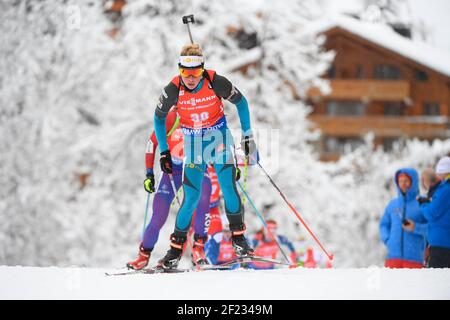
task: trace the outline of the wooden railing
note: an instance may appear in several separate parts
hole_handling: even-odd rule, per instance
[[[367,99],[381,101],[400,101],[410,97],[410,85],[408,81],[388,81],[366,80],[330,80],[331,92],[327,95],[323,95],[318,88],[313,88],[307,93],[310,98],[324,97],[333,99],[362,100]]]
[[[324,135],[337,136],[360,136],[373,131],[377,137],[398,137],[403,136],[425,138],[450,138],[449,117],[413,117],[409,116],[399,117],[373,116],[352,117],[342,116],[310,115],[309,119],[314,123],[316,128],[320,129]]]

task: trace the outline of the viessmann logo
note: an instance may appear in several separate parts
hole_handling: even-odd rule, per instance
[[[192,98],[188,100],[180,101],[179,102],[180,105],[190,105],[195,106],[200,103],[212,101],[216,98],[216,95],[211,95],[213,96],[210,96],[198,99]]]

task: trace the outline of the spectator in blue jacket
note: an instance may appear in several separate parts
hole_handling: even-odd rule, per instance
[[[416,199],[419,194],[419,180],[417,171],[411,168],[404,168],[397,171],[395,175],[395,182],[398,192],[398,197],[390,201],[384,213],[380,222],[380,235],[381,239],[388,249],[388,254],[385,263],[385,267],[392,268],[422,268],[424,259],[425,239],[427,228],[426,221],[420,209],[419,203]]]
[[[433,168],[427,168],[422,171],[421,176],[421,185],[426,193],[424,196],[420,195],[417,199],[420,205],[430,202],[433,196],[435,191],[440,183],[440,179]],[[429,243],[427,243],[426,246],[424,256],[424,265],[428,265],[430,248]]]
[[[441,159],[436,166],[436,174],[440,177],[441,181],[434,193],[434,194],[430,203],[425,203],[421,206],[423,213],[429,224],[428,233],[428,241],[430,245],[430,253],[428,266],[432,268],[450,268],[450,157],[447,156]]]

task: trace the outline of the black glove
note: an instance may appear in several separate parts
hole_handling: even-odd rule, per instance
[[[426,197],[419,197],[417,200],[419,203],[421,205],[425,203],[427,203],[431,202],[430,198]]]
[[[241,176],[241,172],[240,168],[236,167],[236,172],[235,181],[239,181]]]
[[[171,155],[169,150],[167,150],[161,153],[160,161],[161,169],[164,173],[171,174],[172,174],[173,170],[172,169],[172,164]]]
[[[144,181],[144,186],[145,190],[149,193],[151,193],[155,192],[155,181],[154,174],[152,173],[147,173],[147,177]]]
[[[256,149],[256,145],[254,140],[252,136],[244,136],[241,141],[241,147],[246,157],[253,153]]]

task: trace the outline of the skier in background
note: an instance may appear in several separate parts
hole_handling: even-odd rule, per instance
[[[165,125],[168,112],[173,105],[177,105],[177,110],[184,136],[184,144],[185,160],[183,174],[183,183],[184,199],[177,216],[174,231],[170,238],[170,248],[165,257],[158,262],[158,268],[176,268],[182,255],[182,250],[187,237],[192,215],[198,203],[201,193],[201,183],[207,164],[212,164],[215,168],[225,201],[225,208],[230,227],[233,248],[238,256],[253,256],[253,250],[248,244],[244,235],[245,231],[244,212],[240,197],[237,191],[235,182],[236,170],[234,163],[234,148],[233,139],[227,126],[222,99],[226,99],[236,105],[242,129],[242,139],[241,144],[246,154],[252,153],[256,146],[252,136],[248,106],[247,101],[240,91],[233,86],[230,81],[211,70],[205,70],[203,54],[199,45],[191,44],[183,47],[179,60],[179,73],[164,89],[156,109],[154,119],[156,136],[161,150],[161,167],[164,173],[172,174],[173,168],[171,154],[166,138]]]
[[[288,248],[290,252],[290,258],[292,266],[297,265],[297,256],[296,251],[294,246],[285,236],[277,234],[277,222],[274,220],[267,220],[267,229],[271,232],[266,232],[263,228],[257,233],[252,241],[252,245],[255,249],[255,255],[259,257],[265,258],[276,259],[280,251],[278,244],[282,245]],[[250,267],[254,269],[274,269],[276,264],[269,262],[256,262],[256,261],[249,264]]]
[[[170,206],[175,196],[173,189],[170,175],[164,172],[153,200],[152,210],[153,212],[151,220],[145,230],[137,258],[133,261],[127,262],[127,267],[131,269],[140,270],[144,268],[148,265],[151,254],[158,239],[160,231],[167,219],[170,210]],[[183,134],[180,127],[180,122],[175,109],[173,109],[167,113],[165,134],[167,137],[167,142],[170,147],[172,162],[172,175],[176,190],[177,192],[181,186],[183,158]],[[208,175],[205,173],[202,184],[202,195],[194,219],[194,242],[192,250],[196,252],[197,259],[196,264],[205,264],[204,247],[207,237],[205,226],[205,217],[209,211],[209,201],[211,190],[211,183]],[[154,165],[155,153],[158,143],[155,133],[153,131],[148,141],[145,158],[147,177],[144,182],[144,187],[147,192],[154,193],[155,189]]]
[[[237,258],[237,256],[233,247],[231,237],[231,232],[226,224],[222,227],[221,217],[216,216],[213,218],[212,216],[210,229],[208,233],[209,237],[205,247],[205,253],[209,263],[213,265],[218,265],[229,262]],[[236,264],[231,267],[231,269],[238,268],[240,264]]]

